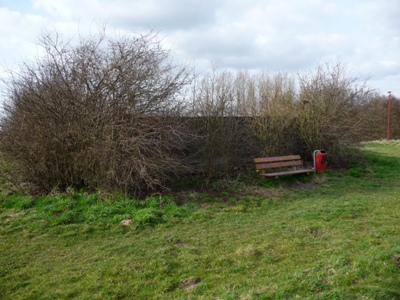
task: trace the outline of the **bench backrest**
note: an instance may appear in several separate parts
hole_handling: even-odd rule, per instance
[[[288,156],[273,157],[261,158],[254,158],[254,162],[255,164],[256,170],[270,169],[288,167],[301,167],[303,164],[300,155],[292,155]]]

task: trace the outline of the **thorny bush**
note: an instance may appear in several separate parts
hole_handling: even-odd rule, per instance
[[[98,34],[85,38],[80,38],[78,42],[64,42],[57,33],[47,33],[41,36],[40,43],[44,50],[44,55],[31,64],[24,63],[18,72],[10,72],[10,78],[4,81],[7,88],[6,95],[5,114],[1,122],[2,140],[0,148],[5,158],[15,163],[19,181],[31,184],[41,191],[46,192],[57,189],[62,191],[69,187],[90,189],[119,190],[136,195],[153,190],[163,185],[170,175],[182,169],[181,163],[177,156],[180,146],[180,118],[174,118],[181,108],[179,93],[190,80],[184,66],[174,65],[168,51],[163,48],[157,33],[111,37],[105,34],[105,30],[100,30]]]

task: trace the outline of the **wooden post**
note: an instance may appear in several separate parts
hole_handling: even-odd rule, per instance
[[[388,113],[387,122],[388,120],[387,127],[387,138],[385,139],[390,140],[390,127],[391,119],[390,121],[391,113],[391,91],[389,91],[388,94]]]

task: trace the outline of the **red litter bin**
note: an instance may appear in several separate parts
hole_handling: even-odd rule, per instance
[[[327,160],[327,152],[324,150],[315,150],[314,153],[314,168],[315,172],[323,171],[326,170]]]

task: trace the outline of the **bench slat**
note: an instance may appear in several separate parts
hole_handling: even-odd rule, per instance
[[[254,163],[255,163],[272,162],[284,161],[295,160],[301,160],[301,159],[300,155],[291,155],[287,156],[274,157],[258,158],[254,158]]]
[[[314,172],[314,170],[312,169],[301,169],[303,170],[298,170],[290,171],[280,172],[270,173],[260,174],[261,176],[270,177],[275,177],[285,175],[297,174],[308,173]]]
[[[294,161],[289,161],[270,163],[260,163],[255,165],[255,166],[257,170],[264,169],[268,169],[284,167],[289,167],[302,166],[302,162],[301,160],[298,160]]]

